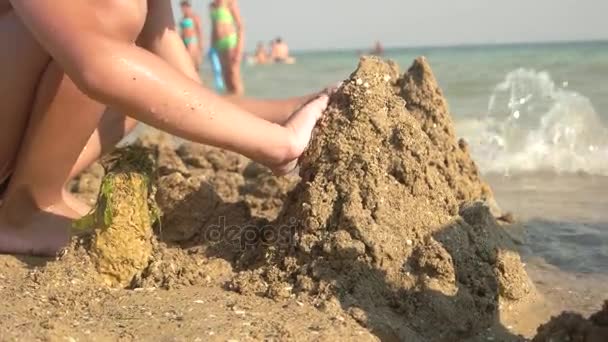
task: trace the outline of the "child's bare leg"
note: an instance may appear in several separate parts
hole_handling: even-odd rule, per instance
[[[80,154],[70,173],[68,180],[71,180],[87,168],[102,156],[112,151],[120,141],[132,131],[137,126],[137,121],[119,113],[111,109],[107,109],[100,121],[97,128],[89,139],[85,147]],[[85,203],[78,199],[65,188],[63,198],[67,205],[68,205],[79,214],[83,215],[89,212],[91,208]]]
[[[0,252],[51,255],[67,243],[71,219],[78,217],[83,213],[76,212],[65,200],[63,189],[80,154],[96,127],[105,108],[100,104],[83,95],[67,77],[55,62],[51,62],[40,81],[26,133],[3,205],[0,209]]]
[[[109,108],[103,115],[99,123],[97,128],[90,137],[85,147],[80,154],[70,173],[69,180],[75,177],[96,161],[102,156],[113,151],[117,144],[135,128],[138,122],[136,120],[119,113]]]
[[[36,90],[36,84],[50,59],[48,55],[30,34],[13,12],[0,13],[0,44],[2,52],[0,56],[0,170],[0,183],[5,182],[12,172],[17,154],[29,117],[30,106]],[[0,192],[0,202],[3,196]]]

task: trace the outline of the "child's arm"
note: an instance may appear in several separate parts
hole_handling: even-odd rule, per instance
[[[200,78],[185,47],[180,35],[177,31],[172,8],[170,1],[148,1],[148,10],[146,22],[138,38],[137,44],[160,57],[168,63],[192,79],[200,83]]]
[[[175,27],[173,11],[169,1],[148,1],[149,5],[147,20],[143,30],[138,40],[138,44],[157,55],[192,79],[200,82],[199,75],[191,62],[191,58],[186,49]],[[284,124],[292,113],[305,103],[314,98],[316,93],[304,96],[275,100],[261,100],[230,95],[223,97],[228,101],[266,120],[280,124]]]
[[[281,171],[301,154],[310,138],[310,132],[327,103],[326,97],[314,102],[299,114],[293,115],[284,127],[261,119],[222,99],[199,85],[156,56],[128,42],[132,38],[125,36],[110,25],[99,25],[97,8],[94,2],[83,2],[79,1],[41,2],[37,0],[12,0],[13,7],[39,41],[79,87],[92,98],[124,112],[133,113],[133,117],[148,124],[186,139],[235,151]],[[123,20],[127,23],[132,22],[131,12],[115,11],[114,20]]]
[[[251,112],[257,116],[266,120],[283,125],[287,122],[291,115],[304,104],[318,96],[318,93],[298,97],[294,97],[285,99],[274,99],[270,100],[266,99],[259,99],[249,98],[241,96],[231,95],[223,96],[226,100],[242,108]]]

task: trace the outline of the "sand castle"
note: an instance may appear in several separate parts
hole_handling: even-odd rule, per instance
[[[259,234],[277,241],[260,241],[260,253],[250,262],[263,268],[243,272],[234,280],[233,287],[242,293],[252,290],[273,297],[290,295],[279,289],[292,288],[324,299],[337,298],[342,308],[358,316],[363,324],[400,340],[441,338],[456,339],[476,334],[492,325],[497,319],[500,304],[506,301],[520,301],[532,293],[533,289],[511,240],[492,215],[487,203],[493,201],[489,187],[482,182],[463,142],[457,141],[445,101],[426,61],[419,58],[405,75],[401,76],[396,65],[373,58],[362,59],[358,68],[332,98],[330,105],[302,161],[302,180],[291,194],[271,231]]]

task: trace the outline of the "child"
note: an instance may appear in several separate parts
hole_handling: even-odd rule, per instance
[[[312,129],[327,105],[327,95],[269,102],[232,97],[223,99],[200,86],[197,74],[175,28],[170,2],[149,0],[117,1],[58,1],[18,0],[0,0],[0,42],[3,52],[0,56],[0,189],[0,253],[53,255],[68,243],[71,220],[84,214],[90,209],[64,191],[66,183],[112,147],[135,126],[137,120],[189,140],[235,151],[266,165],[279,175],[290,171],[310,140]],[[294,113],[289,114],[306,101],[310,101]],[[119,113],[132,113],[132,119]]]
[[[198,70],[202,59],[203,43],[201,29],[201,24],[199,16],[195,14],[189,1],[181,1],[180,5],[183,17],[180,22],[182,40],[188,51],[197,70]]]
[[[212,45],[219,53],[222,64],[222,68],[224,79],[228,92],[237,95],[243,94],[244,90],[240,72],[244,46],[244,32],[237,0],[213,0],[210,5],[210,10],[212,25]]]

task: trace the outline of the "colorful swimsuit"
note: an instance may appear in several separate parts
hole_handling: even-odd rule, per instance
[[[181,20],[180,25],[180,26],[182,30],[183,31],[187,29],[194,29],[195,25],[194,19],[186,17]],[[186,46],[197,43],[197,37],[195,36],[191,36],[189,37],[183,37],[183,41]]]
[[[231,12],[227,7],[221,6],[222,7],[212,8],[211,11],[211,18],[213,22],[218,23],[234,24],[234,18]],[[235,32],[227,36],[218,39],[214,45],[215,49],[220,52],[229,50],[235,48],[238,44],[238,36]]]

